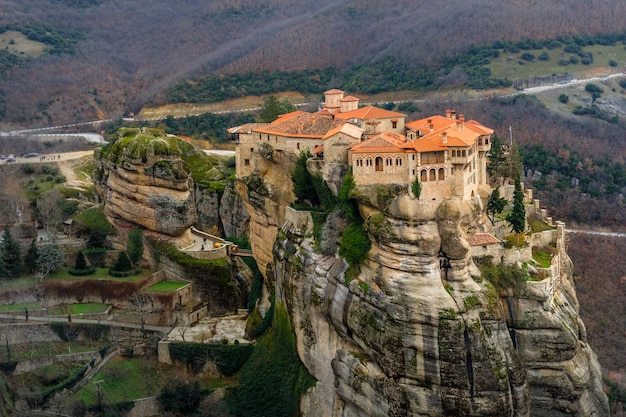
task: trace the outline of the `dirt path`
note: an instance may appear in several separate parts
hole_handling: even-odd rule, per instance
[[[66,179],[66,187],[80,188],[91,185],[93,184],[87,173],[81,178],[79,178],[75,171],[76,167],[84,164],[85,162],[93,157],[93,151],[81,151],[79,152],[71,152],[62,154],[61,159],[57,162],[62,173]]]

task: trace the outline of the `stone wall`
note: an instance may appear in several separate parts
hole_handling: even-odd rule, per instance
[[[83,352],[66,354],[27,360],[20,360],[12,374],[13,375],[18,375],[29,372],[39,368],[62,362],[67,362],[82,361],[87,362],[93,359],[95,364],[99,362],[102,359],[98,351],[92,351],[90,352]]]

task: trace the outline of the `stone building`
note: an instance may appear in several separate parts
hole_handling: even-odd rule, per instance
[[[359,99],[352,96],[345,96],[343,91],[334,89],[325,92],[325,99],[317,113],[297,111],[282,115],[274,122],[247,124],[229,129],[232,138],[236,143],[236,173],[240,178],[251,174],[259,168],[259,157],[272,161],[280,160],[286,152],[297,154],[308,151],[323,161],[322,171],[326,179],[339,168],[352,168],[355,185],[398,184],[411,185],[417,177],[422,187],[421,199],[440,200],[454,196],[464,199],[476,198],[483,185],[487,189],[486,163],[493,130],[473,120],[466,121],[463,115],[459,115],[453,110],[447,110],[445,116],[437,115],[406,123],[404,114],[369,105],[359,108]]]

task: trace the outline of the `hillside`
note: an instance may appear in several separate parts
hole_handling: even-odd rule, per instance
[[[390,56],[400,57],[404,61],[436,68],[444,58],[452,57],[474,45],[487,45],[499,40],[515,41],[526,38],[550,38],[564,35],[624,32],[626,28],[626,4],[618,0],[571,1],[565,9],[558,0],[537,3],[524,1],[504,2],[481,0],[452,3],[440,1],[417,5],[407,0],[390,3],[377,0],[354,2],[331,0],[301,2],[290,0],[204,2],[192,0],[174,9],[166,1],[59,0],[42,4],[33,0],[3,2],[0,45],[4,46],[0,54],[0,112],[5,126],[32,126],[116,116],[128,111],[138,112],[144,104],[178,81],[204,74],[334,67],[341,70],[363,63],[383,61]],[[585,10],[585,19],[580,18],[579,10]]]

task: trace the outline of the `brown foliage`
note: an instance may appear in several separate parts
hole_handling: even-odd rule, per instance
[[[626,259],[623,255],[626,251],[626,238],[620,238],[582,234],[570,234],[568,253],[574,262],[575,282],[580,308],[580,315],[586,326],[589,343],[596,353],[605,372],[626,372],[626,352],[623,348],[626,343],[626,278]]]
[[[45,55],[15,69],[3,83],[4,101],[10,104],[5,121],[30,125],[66,121],[87,120],[105,115],[114,116],[130,110],[136,112],[148,98],[184,78],[211,71],[240,72],[276,69],[287,70],[335,65],[340,68],[389,56],[402,56],[407,59],[435,65],[443,58],[464,50],[471,45],[485,45],[501,39],[514,41],[526,38],[545,38],[582,33],[589,34],[624,31],[626,27],[626,3],[619,0],[571,0],[566,8],[557,0],[538,2],[490,2],[483,0],[456,2],[427,2],[366,0],[361,2],[274,0],[259,2],[248,0],[227,0],[219,2],[192,0],[174,9],[168,1],[100,2],[97,6],[82,8],[65,7],[72,2],[42,2],[34,0],[10,0],[2,3],[6,23],[44,22],[50,26],[84,31],[86,38],[78,43],[79,54],[73,55]],[[137,11],[146,23],[137,25]]]

